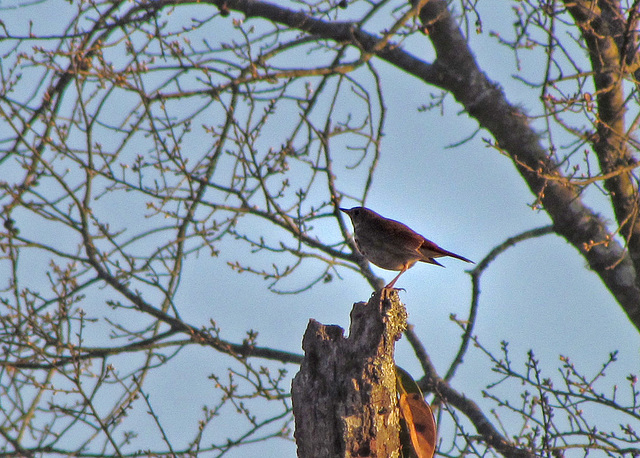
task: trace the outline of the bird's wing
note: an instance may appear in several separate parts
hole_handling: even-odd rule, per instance
[[[417,251],[419,252],[424,240],[424,237],[414,231],[407,226],[399,222],[395,221],[397,224],[388,228],[388,238],[396,244],[404,247],[409,251]]]

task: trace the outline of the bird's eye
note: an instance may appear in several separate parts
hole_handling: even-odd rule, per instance
[[[354,215],[357,216],[359,215],[360,211],[359,209],[355,209],[353,212]]]

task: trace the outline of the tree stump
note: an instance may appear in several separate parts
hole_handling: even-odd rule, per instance
[[[311,319],[303,339],[304,358],[300,370],[292,382],[293,411],[295,419],[295,435],[298,457],[373,457],[386,458],[399,456],[400,445],[394,353],[395,343],[401,336],[406,327],[406,310],[395,290],[384,290],[374,293],[368,303],[361,302],[353,305],[349,335],[346,339],[343,328],[333,325],[323,325]]]

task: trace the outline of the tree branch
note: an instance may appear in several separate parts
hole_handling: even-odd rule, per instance
[[[592,2],[565,0],[565,4],[581,32],[588,49],[593,72],[597,103],[596,135],[592,137],[592,144],[597,156],[603,174],[611,174],[617,170],[636,165],[637,161],[632,155],[627,145],[629,140],[625,127],[626,102],[625,97],[624,82],[629,70],[625,55],[628,38],[628,33],[620,3],[604,1],[596,5]],[[637,271],[640,267],[640,221],[638,221],[638,190],[632,174],[628,172],[614,175],[605,180],[605,187],[609,192],[620,231],[628,245],[629,252]]]
[[[636,328],[640,330],[640,279],[631,258],[610,233],[603,218],[584,204],[580,197],[580,188],[567,182],[545,178],[546,175],[562,177],[559,166],[542,146],[538,135],[531,127],[527,116],[508,102],[502,90],[488,79],[486,75],[479,69],[465,40],[448,10],[446,2],[439,0],[433,0],[423,8],[420,17],[436,50],[437,59],[434,65],[440,74],[441,87],[451,92],[454,96],[476,120],[494,136],[498,147],[512,158],[519,172],[553,221],[554,231],[571,243],[587,260],[591,269],[596,272],[624,310]]]
[[[431,0],[421,10],[420,17],[436,50],[437,58],[433,64],[426,63],[393,43],[388,44],[376,52],[378,57],[428,83],[450,92],[472,117],[496,139],[498,147],[512,158],[517,169],[552,220],[555,232],[562,236],[578,250],[623,308],[636,328],[640,330],[640,280],[633,262],[626,251],[607,229],[605,220],[582,202],[579,187],[570,184],[565,180],[549,180],[545,175],[562,177],[559,166],[542,146],[539,136],[529,124],[528,116],[508,102],[503,91],[480,70],[445,1]],[[326,22],[270,3],[248,0],[218,0],[211,3],[242,12],[249,17],[261,17],[317,36],[344,44],[350,44],[365,52],[372,52],[381,38],[358,29],[355,23],[341,22]]]

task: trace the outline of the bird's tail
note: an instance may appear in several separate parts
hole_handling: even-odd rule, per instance
[[[441,256],[447,256],[451,257],[470,263],[475,264],[474,262],[464,257],[452,252],[445,250],[443,250],[444,254]]]

